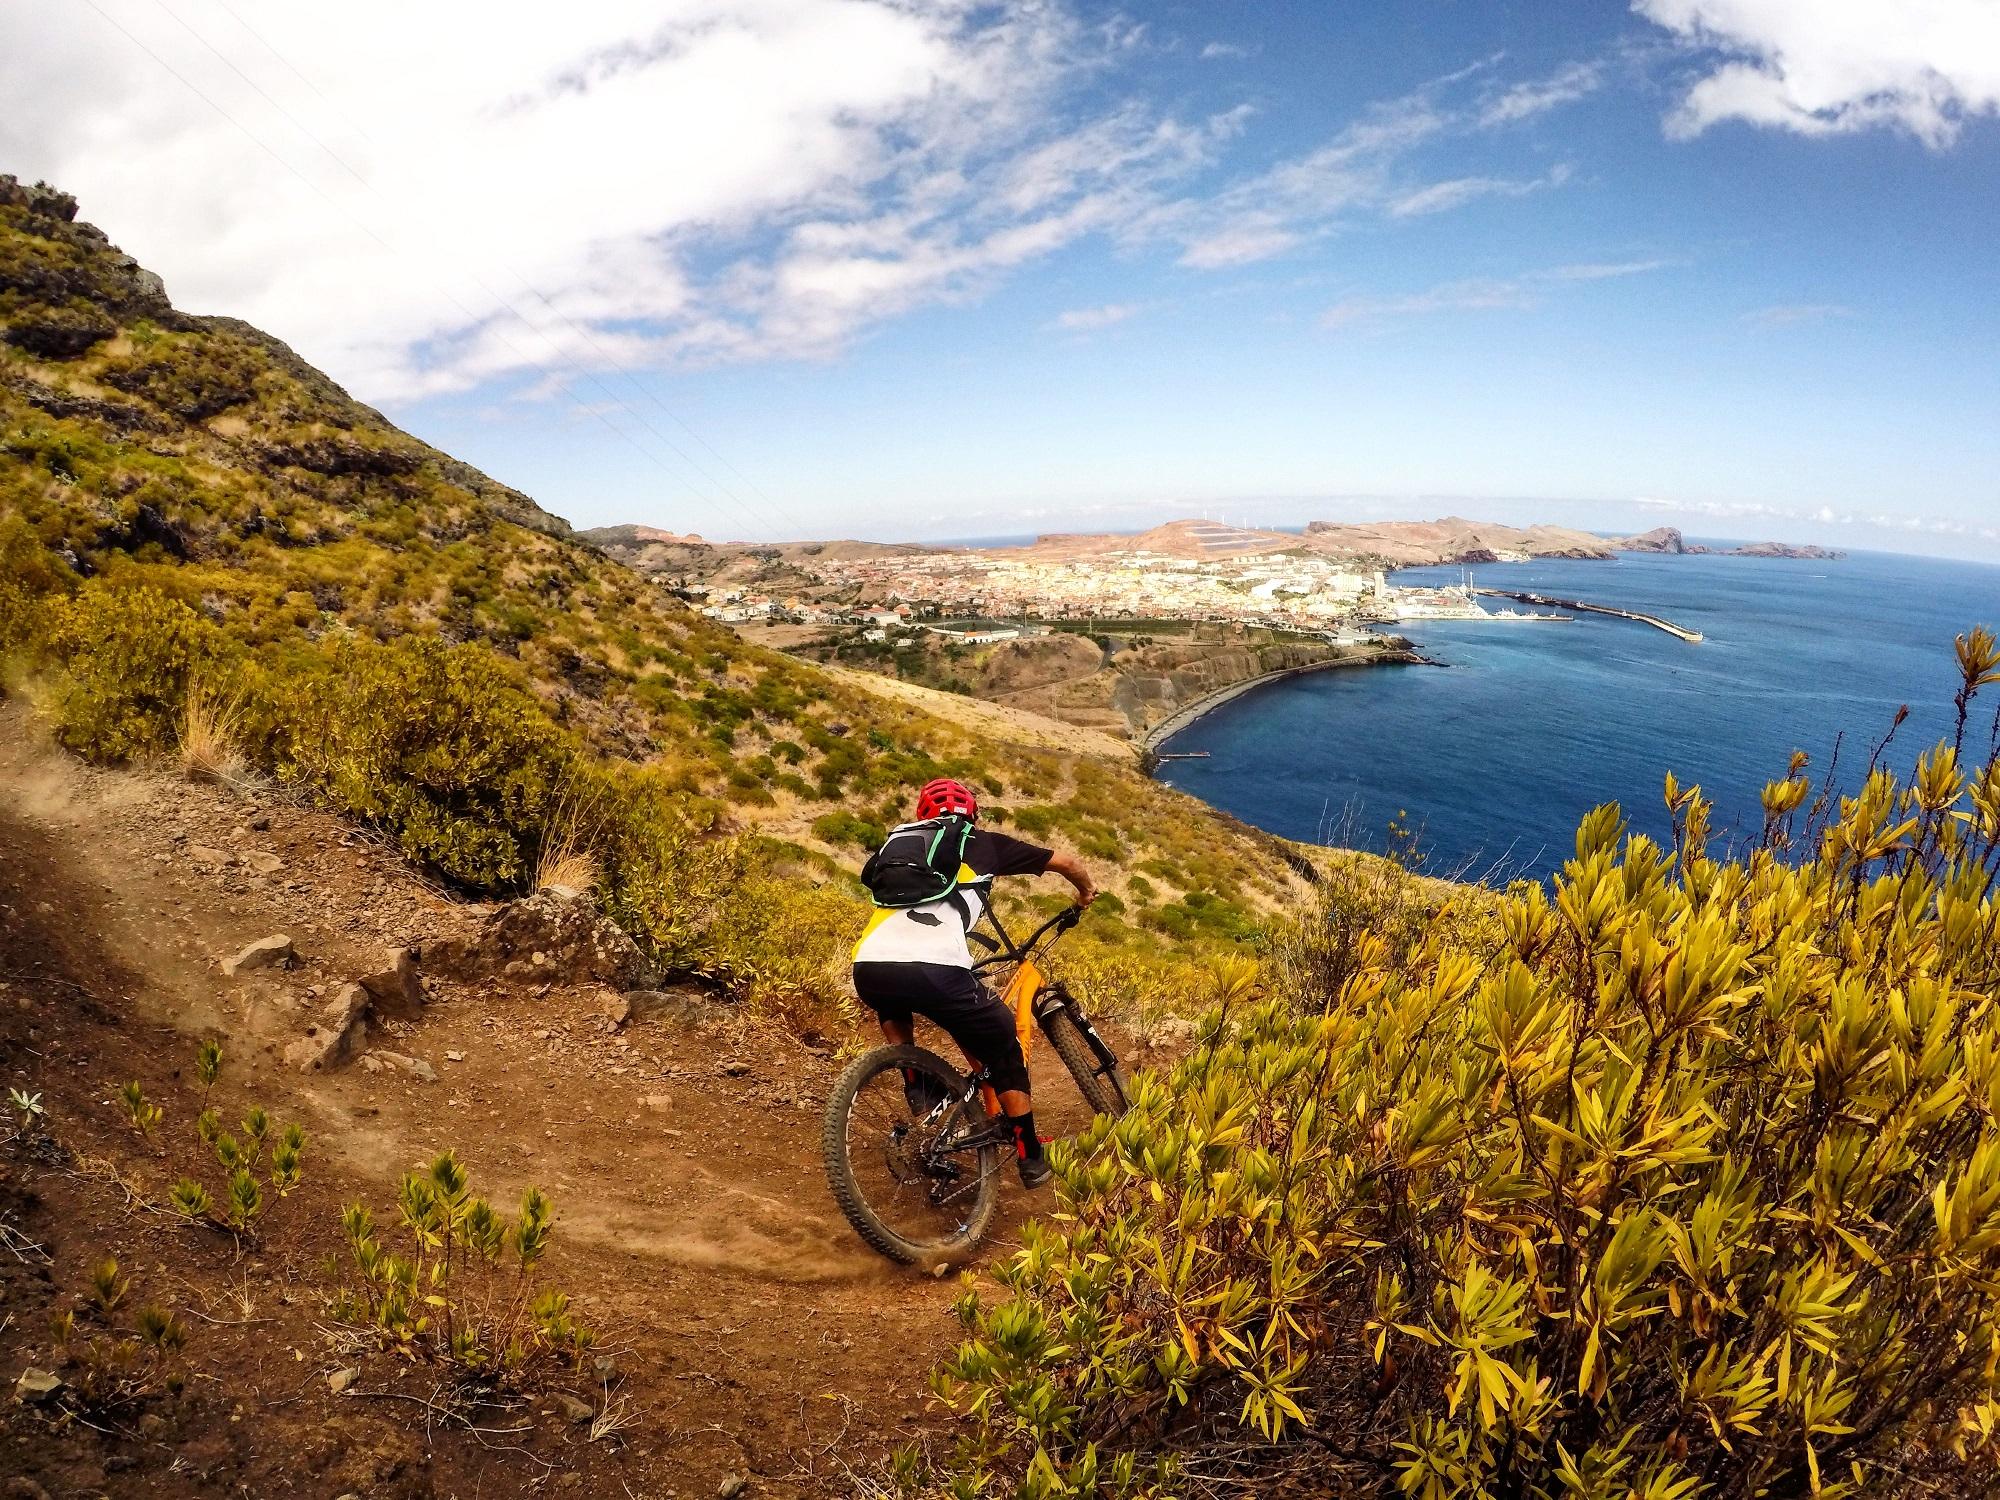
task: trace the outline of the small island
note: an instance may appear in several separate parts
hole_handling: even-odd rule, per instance
[[[1638,535],[1613,542],[1612,546],[1616,551],[1672,555],[1709,555],[1811,560],[1837,560],[1845,556],[1844,552],[1815,545],[1762,542],[1727,548],[1713,548],[1697,543],[1688,543],[1679,528],[1662,526]]]

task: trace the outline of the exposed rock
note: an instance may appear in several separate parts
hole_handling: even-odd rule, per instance
[[[164,429],[168,424],[151,412],[136,405],[45,385],[25,376],[0,379],[0,385],[51,416],[67,419],[79,418],[100,422],[121,434]]]
[[[438,1075],[432,1065],[425,1060],[398,1053],[377,1049],[364,1058],[364,1063],[379,1063],[406,1073],[425,1083],[437,1082]]]
[[[13,1476],[0,1485],[0,1496],[7,1500],[51,1500],[48,1492],[38,1483],[24,1476]]]
[[[704,1018],[708,1010],[707,997],[694,989],[637,989],[607,995],[602,1005],[602,1013],[617,1027],[637,1020],[660,1019],[683,1025],[695,1023]]]
[[[426,945],[425,961],[433,971],[469,981],[533,972],[528,961],[562,982],[601,982],[623,989],[644,986],[655,978],[653,968],[630,938],[604,916],[587,896],[546,890],[496,908],[475,936]]]
[[[1670,526],[1660,526],[1644,533],[1624,538],[1614,544],[1620,551],[1659,553],[1674,555],[1684,555],[1690,550],[1680,530]]]
[[[745,1476],[733,1473],[725,1475],[719,1485],[717,1492],[718,1500],[737,1500],[749,1486],[749,1479]]]
[[[571,1424],[580,1425],[591,1422],[596,1415],[594,1409],[586,1402],[568,1393],[558,1393],[556,1398],[559,1409]]]
[[[274,853],[262,850],[249,850],[241,856],[243,863],[256,873],[267,876],[278,873],[285,867],[283,859]]]
[[[357,1052],[365,1040],[367,1027],[365,1019],[357,1016],[348,1026],[337,1030],[318,1024],[309,1026],[306,1033],[287,1047],[283,1056],[287,1064],[304,1072],[320,1071],[345,1061]]]
[[[1844,552],[1815,545],[1800,545],[1770,542],[1742,545],[1731,550],[1727,555],[1798,560],[1840,560],[1846,557]]]
[[[367,1014],[371,995],[361,984],[348,984],[340,987],[324,1011],[320,1023],[326,1030],[338,1033],[344,1032]]]
[[[350,1366],[335,1370],[328,1375],[328,1385],[331,1392],[336,1395],[343,1394],[357,1382],[361,1373],[358,1367]]]
[[[365,443],[347,435],[319,435],[259,443],[259,454],[268,462],[282,467],[296,467],[327,476],[354,474],[395,475],[411,473],[422,463],[422,453],[379,443]]]
[[[386,968],[373,974],[362,976],[357,982],[376,1002],[381,1014],[402,1018],[413,1017],[426,1002],[414,951],[406,947],[390,950]]]
[[[230,977],[249,972],[273,969],[289,969],[295,965],[297,956],[291,937],[280,934],[256,940],[223,964],[223,972]]]
[[[64,1382],[54,1373],[29,1365],[18,1378],[15,1387],[15,1400],[23,1404],[40,1405],[50,1402],[62,1390]]]
[[[215,866],[226,866],[233,863],[236,857],[232,852],[200,844],[190,844],[187,849],[189,857],[199,864]]]
[[[117,333],[117,325],[95,307],[30,304],[10,313],[6,327],[0,331],[0,338],[38,358],[53,360],[74,359]]]

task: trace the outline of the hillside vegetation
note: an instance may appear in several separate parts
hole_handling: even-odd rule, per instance
[[[182,755],[195,770],[247,766],[383,829],[413,859],[467,892],[516,892],[554,863],[599,877],[608,908],[670,967],[822,1013],[843,992],[838,960],[859,919],[859,891],[842,873],[928,777],[953,773],[981,786],[1003,824],[1075,847],[1115,877],[1074,961],[1127,995],[1171,982],[1157,971],[1218,945],[1263,941],[1268,917],[1303,888],[1278,845],[1146,780],[1127,762],[994,743],[944,718],[896,705],[792,659],[747,644],[583,543],[526,497],[404,434],[269,337],[240,323],[176,312],[159,282],[84,223],[67,195],[0,177],[0,641],[9,689],[31,693],[68,747],[99,760]]]
[[[1711,848],[1707,802],[1667,778],[1672,846],[1628,833],[1616,806],[1587,816],[1555,890],[1518,886],[1490,914],[1443,912],[1379,869],[1339,879],[1260,991],[1247,980],[1203,1021],[1191,1056],[1136,1086],[1131,1112],[1058,1149],[1063,1211],[1028,1232],[997,1301],[962,1303],[968,1337],[937,1385],[970,1419],[955,1465],[956,1491],[1044,1497],[1237,1493],[1562,1500],[1994,1495],[2000,1482],[2000,759],[1967,732],[1973,697],[2000,680],[2000,647],[1984,628],[1960,638],[1959,736],[1923,754],[1907,781],[1874,764],[1851,796],[1813,786],[1802,755],[1765,793],[1762,838],[1731,856]]]

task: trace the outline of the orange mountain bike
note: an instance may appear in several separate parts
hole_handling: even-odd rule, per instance
[[[822,1131],[828,1180],[845,1216],[868,1245],[898,1262],[935,1266],[968,1253],[982,1238],[998,1198],[998,1172],[1014,1157],[1011,1136],[984,1068],[966,1076],[945,1059],[918,1045],[888,1045],[865,1053],[844,1071],[830,1097]],[[1038,1027],[1046,1036],[1088,1104],[1098,1113],[1122,1114],[1126,1101],[1119,1063],[1066,987],[1048,980],[1037,960],[1082,917],[1082,908],[1070,906],[1017,945],[1009,938],[997,915],[988,912],[999,941],[973,934],[990,955],[974,965],[978,974],[1012,966],[1001,998],[1014,1011],[1024,1056]]]

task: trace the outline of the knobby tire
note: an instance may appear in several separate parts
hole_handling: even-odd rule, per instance
[[[829,1099],[823,1125],[822,1146],[829,1184],[844,1216],[864,1241],[881,1254],[900,1263],[930,1267],[949,1264],[971,1251],[984,1236],[998,1198],[997,1174],[1003,1157],[999,1143],[952,1154],[979,1175],[967,1192],[965,1215],[957,1233],[918,1240],[901,1235],[870,1202],[850,1152],[884,1150],[885,1140],[850,1141],[849,1119],[861,1091],[886,1071],[897,1075],[896,1086],[900,1088],[904,1068],[932,1077],[953,1098],[965,1090],[968,1080],[941,1057],[916,1045],[876,1047],[843,1071]],[[986,1117],[975,1106],[965,1106],[958,1119],[969,1128],[983,1127]]]
[[[1127,1104],[1122,1075],[1115,1065],[1107,1065],[1091,1046],[1066,1008],[1051,1008],[1041,1019],[1044,1034],[1070,1074],[1086,1104],[1096,1113],[1117,1118],[1123,1114]]]

